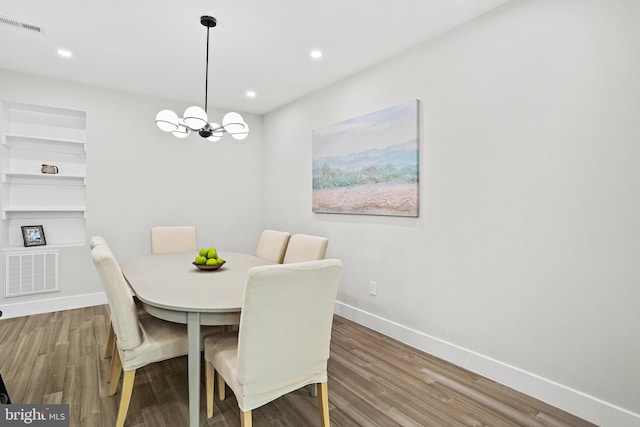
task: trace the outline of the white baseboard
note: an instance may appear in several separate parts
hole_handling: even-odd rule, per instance
[[[457,365],[554,406],[600,426],[633,427],[640,427],[640,415],[539,376],[483,355],[431,336],[338,301],[335,310],[336,314],[425,352]]]
[[[97,293],[87,294],[65,297],[51,298],[49,293],[45,295],[50,297],[37,300],[33,300],[25,302],[19,302],[11,304],[5,304],[0,307],[2,314],[1,319],[5,319],[30,315],[51,312],[80,308],[98,305],[107,304],[106,294],[102,291]]]
[[[399,324],[341,302],[337,302],[335,312],[339,315],[420,350],[438,357],[559,408],[601,426],[632,427],[640,427],[640,415],[526,371]],[[0,309],[3,313],[2,319],[107,304],[106,295],[102,292],[68,297],[52,298],[2,305]]]

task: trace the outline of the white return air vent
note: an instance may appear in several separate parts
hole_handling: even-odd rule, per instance
[[[21,253],[5,254],[5,269],[6,273],[5,288],[5,297],[10,297],[26,295],[59,291],[59,251],[48,251],[46,252]]]
[[[44,34],[44,28],[34,25],[22,22],[16,19],[11,18],[6,16],[0,16],[0,24],[12,26],[21,29],[27,30],[33,32]]]

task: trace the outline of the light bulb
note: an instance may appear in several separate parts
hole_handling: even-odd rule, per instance
[[[192,130],[199,130],[203,128],[207,123],[208,118],[206,112],[201,108],[197,106],[191,106],[186,109],[184,113],[184,122],[186,126]]]
[[[156,119],[156,124],[161,130],[166,132],[170,132],[174,131],[178,129],[178,123],[179,119],[176,113],[170,110],[162,110],[157,114]]]
[[[218,141],[222,138],[223,134],[223,129],[219,124],[215,123],[210,123],[209,126],[212,131],[212,133],[207,139],[214,142]]]
[[[231,134],[243,132],[247,126],[242,117],[239,113],[233,112],[228,112],[223,118],[223,122],[222,124],[225,130],[226,131]]]
[[[249,127],[245,122],[244,124],[244,128],[242,131],[230,134],[232,137],[233,138],[237,140],[242,140],[246,139],[249,133]]]
[[[178,138],[185,138],[190,134],[190,130],[184,124],[184,120],[180,119],[179,120],[178,129],[172,132],[173,135]]]

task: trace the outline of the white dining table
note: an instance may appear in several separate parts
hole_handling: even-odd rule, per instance
[[[247,274],[252,267],[273,264],[273,262],[259,258],[253,255],[235,252],[219,251],[219,256],[227,262],[219,269],[211,271],[198,270],[193,263],[196,253],[181,253],[150,255],[133,258],[120,263],[122,272],[134,293],[143,304],[148,313],[158,318],[187,325],[188,339],[189,427],[199,426],[200,416],[200,354],[201,350],[200,333],[200,325],[233,325],[239,323],[245,283]]]

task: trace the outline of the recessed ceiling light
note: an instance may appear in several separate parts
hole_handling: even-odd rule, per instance
[[[72,54],[70,51],[63,49],[59,49],[57,52],[60,56],[68,58],[72,56]]]
[[[256,92],[254,91],[247,91],[246,94],[246,96],[250,98],[254,98],[256,96]]]
[[[322,52],[319,50],[313,50],[310,52],[310,56],[315,59],[321,58],[322,56]]]

